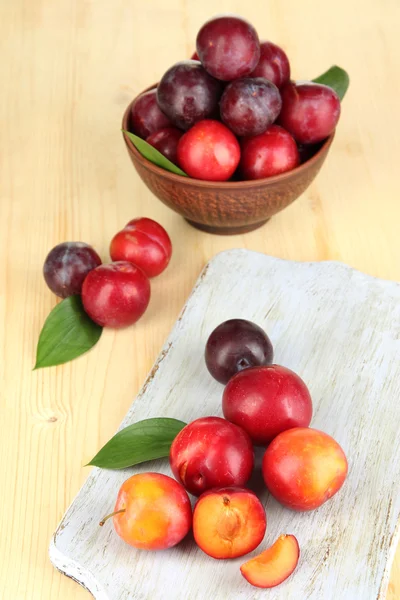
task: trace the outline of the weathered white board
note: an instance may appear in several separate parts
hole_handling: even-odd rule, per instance
[[[276,362],[291,368],[301,375],[310,388],[314,405],[313,426],[333,435],[346,451],[350,466],[348,479],[340,493],[318,510],[308,513],[294,513],[280,506],[263,488],[260,477],[255,477],[254,486],[260,491],[267,511],[268,525],[264,541],[252,556],[271,544],[282,533],[293,533],[300,542],[301,556],[297,570],[284,584],[268,591],[254,589],[242,578],[238,567],[249,557],[228,561],[216,561],[202,553],[190,538],[169,551],[147,552],[130,548],[116,534],[111,523],[100,529],[99,520],[112,509],[120,484],[135,471],[159,471],[170,474],[168,460],[161,460],[123,471],[93,470],[56,531],[50,546],[50,559],[56,567],[88,589],[97,600],[234,600],[289,600],[384,600],[394,553],[399,540],[400,484],[400,284],[370,278],[339,263],[303,263],[289,262],[244,250],[232,250],[217,255],[204,270],[145,385],[129,411],[123,425],[154,416],[169,416],[188,421],[207,415],[221,415],[222,386],[213,380],[206,370],[203,355],[206,339],[215,326],[229,318],[241,317],[255,321],[266,329],[274,344]]]

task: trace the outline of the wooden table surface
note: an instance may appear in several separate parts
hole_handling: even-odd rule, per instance
[[[56,525],[89,473],[83,466],[113,434],[145,378],[205,262],[222,249],[244,247],[288,259],[304,261],[339,260],[374,276],[400,281],[399,204],[399,150],[400,45],[397,40],[400,5],[397,0],[337,0],[334,4],[312,0],[227,1],[163,0],[3,0],[0,9],[1,84],[0,111],[1,168],[0,225],[0,425],[0,599],[71,600],[88,598],[90,594],[52,568],[48,558],[48,543]],[[152,196],[133,170],[119,131],[122,112],[136,93],[159,78],[169,65],[191,55],[198,26],[217,11],[239,13],[254,22],[261,36],[284,46],[290,58],[294,78],[310,79],[336,63],[350,71],[351,83],[330,157],[310,189],[294,204],[257,232],[235,237],[217,237],[196,231]],[[154,282],[150,309],[136,326],[117,332],[106,330],[98,346],[87,355],[64,366],[32,372],[39,330],[56,300],[44,284],[41,272],[44,256],[55,244],[67,240],[82,240],[94,245],[105,261],[111,236],[131,218],[142,215],[155,218],[168,229],[175,248],[170,268]],[[387,599],[400,598],[400,554],[398,550]]]

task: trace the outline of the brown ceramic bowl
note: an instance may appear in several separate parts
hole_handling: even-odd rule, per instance
[[[261,226],[269,219],[297,199],[308,187],[319,171],[328,153],[334,137],[334,132],[310,159],[291,171],[272,177],[258,180],[221,182],[205,181],[177,175],[163,169],[150,162],[141,155],[125,134],[124,139],[132,162],[139,175],[148,188],[165,204],[183,217],[193,226],[207,232],[219,234],[238,234],[251,231]],[[123,117],[122,126],[124,130],[129,130],[129,117],[132,102],[127,108]]]

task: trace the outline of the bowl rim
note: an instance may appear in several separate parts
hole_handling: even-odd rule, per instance
[[[202,188],[216,188],[220,190],[236,188],[237,189],[246,189],[285,181],[307,169],[319,160],[320,156],[328,151],[334,139],[336,130],[334,130],[331,135],[327,137],[317,152],[309,159],[295,168],[280,174],[265,178],[260,179],[237,181],[215,181],[205,180],[182,176],[162,168],[156,165],[147,159],[139,152],[126,134],[122,131],[124,139],[130,151],[144,167],[156,174],[177,182],[195,185]],[[157,87],[158,83],[155,83],[138,94],[128,105],[123,115],[122,122],[122,129],[128,131],[128,127],[129,115],[132,105],[139,96]]]

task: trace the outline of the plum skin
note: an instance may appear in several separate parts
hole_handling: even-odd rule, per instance
[[[282,107],[278,123],[291,134],[299,144],[314,144],[325,139],[334,131],[340,116],[341,107],[339,97],[333,89],[325,85],[313,83],[298,83],[289,82],[281,88]]]
[[[152,134],[161,129],[172,126],[171,122],[167,117],[160,109],[157,102],[157,89],[153,89],[139,95],[134,101],[131,107],[129,120],[130,128],[133,133],[144,139],[148,138]]]
[[[172,162],[177,165],[177,149],[179,140],[183,133],[182,131],[175,127],[167,127],[159,130],[150,135],[146,140],[146,141]]]
[[[186,60],[177,63],[165,72],[157,87],[157,101],[160,108],[175,126],[184,130],[188,130],[197,122],[211,116],[217,111],[222,89],[221,84],[206,71],[198,61]]]
[[[304,381],[295,373],[289,369],[279,365],[274,364],[265,366],[253,367],[239,372],[230,379],[224,390],[222,403],[223,413],[226,419],[244,429],[248,434],[255,445],[262,446],[269,444],[274,438],[284,431],[296,427],[308,427],[311,421],[313,408],[310,393]]]
[[[113,238],[110,244],[110,255],[113,261],[128,261],[139,267],[150,278],[155,277],[162,273],[167,267],[170,261],[172,254],[172,244],[169,236],[165,229],[158,223],[150,218],[142,217],[129,221],[125,228],[116,234]]]
[[[136,548],[148,550],[160,550],[172,547],[179,543],[188,533],[192,524],[192,511],[189,497],[183,487],[171,477],[160,473],[149,472],[133,475],[122,484],[118,494],[114,510],[113,522],[117,534],[128,544]],[[157,528],[147,526],[151,520],[156,520]]]
[[[250,74],[256,66],[260,57],[260,44],[256,30],[247,20],[231,15],[222,15],[222,16],[211,19],[204,24],[198,33],[196,41],[196,50],[201,62],[206,70],[214,77],[223,81],[230,81]]]
[[[250,75],[250,77],[262,77],[267,79],[273,83],[279,88],[287,82],[290,78],[290,64],[286,53],[278,46],[269,41],[263,41],[260,45],[260,59],[256,67]]]
[[[211,375],[219,382],[225,384],[238,372],[250,367],[271,364],[273,359],[273,347],[269,338],[262,328],[248,320],[242,319],[230,319],[217,326],[210,335],[206,343],[205,358],[206,365]]]
[[[278,88],[271,82],[265,79],[259,77],[257,78],[241,78],[230,83],[225,89],[221,98],[220,105],[220,109],[222,121],[238,136],[253,136],[263,133],[277,118],[281,110],[282,103]]]
[[[101,259],[94,249],[88,244],[81,242],[63,242],[54,247],[48,254],[43,265],[43,275],[46,282],[51,291],[61,298],[65,298],[72,295],[80,295],[84,280],[89,272],[101,264]]]
[[[197,496],[208,490],[216,487],[237,486],[245,485],[251,475],[254,464],[254,453],[252,444],[249,436],[243,429],[219,417],[206,417],[197,419],[185,426],[173,441],[170,450],[170,466],[175,477],[186,489],[190,493]]]
[[[89,273],[84,282],[82,289],[82,300],[84,308],[89,317],[99,325],[104,327],[119,328],[126,327],[136,322],[144,314],[150,299],[150,283],[143,271],[137,266],[124,260],[101,265]]]
[[[329,435],[321,431],[310,428],[296,427],[283,432],[274,439],[265,452],[262,463],[262,472],[265,483],[270,493],[283,505],[295,511],[307,511],[316,509],[333,497],[342,487],[346,479],[348,471],[348,464],[346,456],[340,445]]]
[[[300,164],[300,157],[298,148],[292,135],[281,127],[273,124],[268,130],[257,136],[244,139],[241,146],[241,160],[239,169],[244,180],[251,180],[265,178],[269,177],[292,170]]]
[[[226,181],[233,175],[240,161],[240,146],[237,139],[227,126],[215,120],[207,119],[198,122],[187,132],[183,135],[178,144],[178,164],[190,177],[212,181]]]

